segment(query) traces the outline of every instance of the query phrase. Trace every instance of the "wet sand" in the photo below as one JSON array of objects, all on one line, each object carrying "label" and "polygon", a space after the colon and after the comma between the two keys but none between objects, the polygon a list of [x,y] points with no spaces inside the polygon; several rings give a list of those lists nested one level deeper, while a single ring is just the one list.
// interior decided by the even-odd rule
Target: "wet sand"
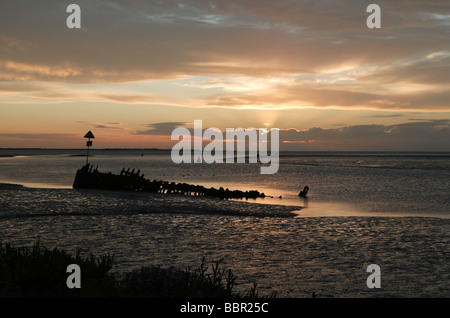
[{"label": "wet sand", "polygon": [[[263,293],[277,292],[279,297],[308,298],[314,293],[317,297],[450,297],[450,219],[442,218],[386,215],[374,213],[357,214],[357,211],[346,210],[346,206],[320,205],[314,204],[307,208],[272,204],[256,204],[244,201],[230,201],[198,197],[105,191],[90,191],[66,189],[31,188],[10,184],[0,184],[0,241],[18,246],[30,246],[39,239],[42,246],[50,248],[58,247],[72,253],[79,247],[85,252],[100,255],[109,253],[115,255],[114,273],[118,275],[142,266],[183,267],[198,267],[203,255],[210,263],[224,258],[224,264],[238,276],[238,290],[248,291],[255,281]],[[381,289],[369,289],[365,283],[369,275],[365,270],[370,263],[381,267]]]},{"label": "wet sand", "polygon": [[[102,254],[110,253],[115,255],[115,266],[113,270],[117,275],[135,268],[150,265],[162,266],[197,267],[203,255],[211,262],[224,258],[224,262],[239,278],[238,289],[247,290],[256,281],[263,294],[277,291],[279,297],[303,298],[311,297],[313,292],[318,297],[450,297],[450,220],[429,218],[391,217],[299,217],[285,218],[174,213],[141,214],[36,216],[32,218],[20,217],[3,220],[0,226],[0,240],[18,245],[30,245],[39,238],[43,246],[60,248],[75,252],[75,248],[80,247],[87,253]],[[365,271],[369,264],[378,264],[381,268],[381,289],[369,289],[365,283],[369,274]]]}]

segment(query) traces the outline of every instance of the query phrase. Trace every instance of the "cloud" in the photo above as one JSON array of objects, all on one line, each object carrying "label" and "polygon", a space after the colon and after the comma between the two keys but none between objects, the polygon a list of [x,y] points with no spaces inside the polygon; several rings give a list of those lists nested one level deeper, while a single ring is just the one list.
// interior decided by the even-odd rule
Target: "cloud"
[{"label": "cloud", "polygon": [[332,129],[320,128],[311,128],[306,130],[288,129],[280,130],[280,142],[291,149],[302,150],[362,150],[373,151],[377,150],[394,151],[446,151],[450,142],[450,120],[430,120],[424,121],[391,125],[356,125]]},{"label": "cloud", "polygon": [[63,80],[69,78],[74,78],[81,74],[81,70],[74,67],[69,64],[55,65],[28,63],[17,62],[12,60],[0,61],[0,70],[2,70],[0,77],[0,79],[5,80],[17,79],[20,80],[29,80],[38,79],[42,80],[51,79]]},{"label": "cloud", "polygon": [[[252,1],[183,1],[135,1],[131,4],[119,1],[97,2],[80,0],[78,3],[82,9],[82,30],[68,30],[65,25],[66,12],[63,3],[27,1],[5,3],[0,18],[0,26],[4,33],[4,42],[11,43],[1,50],[2,71],[35,79],[63,79],[71,81],[117,81],[170,78],[177,75],[224,74],[267,75],[276,73],[313,72],[350,62],[366,64],[389,62],[409,55],[439,51],[449,46],[441,40],[448,36],[443,19],[429,19],[423,22],[423,14],[445,14],[449,11],[444,0],[425,6],[417,2],[383,3],[383,28],[377,33],[368,31],[365,25],[366,14],[365,5],[359,1],[348,1],[344,4],[336,1],[258,1],[258,6]],[[14,50],[12,43],[21,43],[22,51]]]},{"label": "cloud", "polygon": [[[186,101],[187,106],[203,100],[207,106],[230,107],[242,106],[283,107],[322,107],[388,109],[448,110],[450,45],[448,39],[450,12],[447,0],[419,1],[379,1],[382,8],[382,29],[370,30],[365,26],[367,4],[358,0],[340,1],[287,1],[259,0],[256,6],[254,0],[202,1],[100,1],[78,0],[82,14],[82,29],[72,31],[66,27],[66,2],[46,1],[2,1],[0,13],[0,81],[37,81],[68,83],[113,83],[173,80],[182,78],[219,77],[219,81],[197,83],[197,88],[207,90],[212,87],[218,90],[213,96],[205,96],[202,100]],[[121,103],[158,103],[157,94],[124,93],[101,93],[90,97]],[[296,77],[300,79],[294,86],[271,83],[266,79]],[[71,95],[44,92],[33,96],[40,98],[67,98]],[[253,80],[239,86],[245,78]]]},{"label": "cloud", "polygon": [[391,113],[389,114],[376,114],[369,116],[372,118],[394,118],[405,117],[405,116],[413,114],[413,113],[404,114],[400,113]]},{"label": "cloud", "polygon": [[80,120],[75,122],[83,124],[85,125],[93,127],[92,128],[101,129],[105,129],[124,130],[129,131],[131,130],[125,127],[122,127],[122,123],[118,122],[100,123],[99,123],[84,121],[82,121]]},{"label": "cloud", "polygon": [[450,90],[441,87],[435,88],[430,87],[418,89],[414,86],[410,87],[401,85],[398,87],[377,85],[366,87],[356,80],[349,83],[326,82],[314,85],[307,81],[287,84],[275,84],[265,90],[232,93],[228,92],[212,94],[204,99],[206,105],[215,106],[237,107],[253,105],[270,107],[275,106],[294,107],[328,107],[354,109],[405,110],[450,110]]},{"label": "cloud", "polygon": [[99,97],[116,102],[128,104],[145,104],[154,102],[155,100],[154,98],[150,96],[140,95],[136,95],[118,94],[112,95],[106,94]]},{"label": "cloud", "polygon": [[151,128],[149,129],[135,132],[135,134],[140,135],[165,135],[170,136],[175,128],[181,127],[186,125],[190,123],[182,122],[160,122],[162,123],[158,123],[148,124],[147,127]]},{"label": "cloud", "polygon": [[0,93],[10,93],[23,92],[38,91],[43,89],[45,86],[38,83],[20,82],[11,81],[13,82],[4,81],[0,81]]},{"label": "cloud", "polygon": [[75,134],[71,134],[51,133],[40,133],[36,134],[32,133],[0,133],[0,138],[28,140],[56,140],[60,141],[62,139],[79,138],[79,136]]},{"label": "cloud", "polygon": [[381,82],[386,85],[398,82],[416,83],[432,85],[445,85],[446,88],[450,83],[450,79],[448,75],[450,60],[450,51],[445,51],[441,52],[436,52],[420,57],[413,59],[379,67],[377,71],[369,73],[365,76],[361,76],[359,80],[366,80],[376,82]]},{"label": "cloud", "polygon": [[[450,120],[422,120],[417,121],[391,125],[354,125],[335,128],[330,128],[314,127],[303,130],[294,129],[279,129],[280,143],[280,150],[311,150],[330,151],[334,150],[363,151],[446,151],[450,142]],[[176,127],[188,126],[192,123],[178,122],[164,122],[147,125],[152,129],[137,132],[134,134],[143,135],[156,135],[165,136],[169,142],[171,133]]]}]

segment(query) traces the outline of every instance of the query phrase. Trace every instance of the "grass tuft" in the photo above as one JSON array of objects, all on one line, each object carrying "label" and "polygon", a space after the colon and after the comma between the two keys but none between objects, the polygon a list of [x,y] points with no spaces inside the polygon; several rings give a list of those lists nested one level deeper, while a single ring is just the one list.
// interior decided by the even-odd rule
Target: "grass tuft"
[{"label": "grass tuft", "polygon": [[[223,267],[223,259],[215,262],[209,267],[204,256],[196,269],[164,268],[153,266],[127,272],[120,280],[108,272],[113,268],[114,255],[95,256],[91,254],[85,257],[81,255],[81,250],[77,249],[74,257],[63,250],[42,248],[38,242],[31,247],[14,247],[10,244],[0,244],[0,297],[23,298],[51,297],[60,298],[81,297],[85,298],[98,297],[139,298],[143,297],[152,298],[260,298],[256,282],[247,293],[241,294],[234,291],[238,279],[231,270]],[[67,277],[71,274],[66,272],[69,264],[78,264],[81,269],[81,288],[69,289],[66,284]],[[276,297],[275,292],[266,297]]]}]

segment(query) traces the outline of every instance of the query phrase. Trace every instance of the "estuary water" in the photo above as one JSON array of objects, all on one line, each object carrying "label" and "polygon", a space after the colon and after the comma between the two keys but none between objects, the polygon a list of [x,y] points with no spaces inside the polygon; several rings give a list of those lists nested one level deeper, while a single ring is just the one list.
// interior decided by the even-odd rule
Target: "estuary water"
[{"label": "estuary water", "polygon": [[[259,190],[269,197],[255,200],[221,200],[216,198],[93,190],[75,190],[72,186],[76,170],[86,163],[85,150],[0,149],[0,242],[22,246],[31,245],[39,239],[42,246],[63,248],[71,252],[80,247],[87,253],[116,255],[113,271],[118,274],[146,265],[189,267],[199,266],[202,256],[212,262],[221,259],[238,277],[238,289],[248,290],[256,281],[262,293],[276,291],[280,297],[311,297],[313,291],[317,297],[450,297],[450,153],[281,152],[279,172],[272,175],[260,175],[260,164],[239,163],[213,164],[197,163],[176,165],[171,160],[169,150],[92,150],[88,161],[102,172],[119,173],[122,168],[140,169],[146,178],[242,190]],[[382,286],[378,289],[367,288],[368,264],[378,264],[381,269]],[[307,199],[296,196],[305,185],[310,187]]]}]

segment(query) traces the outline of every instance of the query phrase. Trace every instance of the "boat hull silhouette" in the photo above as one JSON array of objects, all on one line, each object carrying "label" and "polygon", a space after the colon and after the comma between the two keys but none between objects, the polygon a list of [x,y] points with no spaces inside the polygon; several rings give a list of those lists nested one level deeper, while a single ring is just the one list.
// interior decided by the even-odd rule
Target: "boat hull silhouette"
[{"label": "boat hull silhouette", "polygon": [[253,199],[266,197],[266,195],[256,190],[245,191],[224,189],[222,186],[218,189],[212,187],[210,189],[200,185],[195,185],[184,183],[178,183],[159,180],[151,180],[144,178],[144,174],[140,175],[140,169],[136,173],[134,168],[132,171],[123,169],[119,175],[108,173],[99,172],[98,167],[94,169],[92,165],[88,164],[77,171],[73,185],[73,189],[93,189],[123,191],[148,192],[167,194],[176,194],[196,196],[206,196],[215,197],[223,199]]}]

